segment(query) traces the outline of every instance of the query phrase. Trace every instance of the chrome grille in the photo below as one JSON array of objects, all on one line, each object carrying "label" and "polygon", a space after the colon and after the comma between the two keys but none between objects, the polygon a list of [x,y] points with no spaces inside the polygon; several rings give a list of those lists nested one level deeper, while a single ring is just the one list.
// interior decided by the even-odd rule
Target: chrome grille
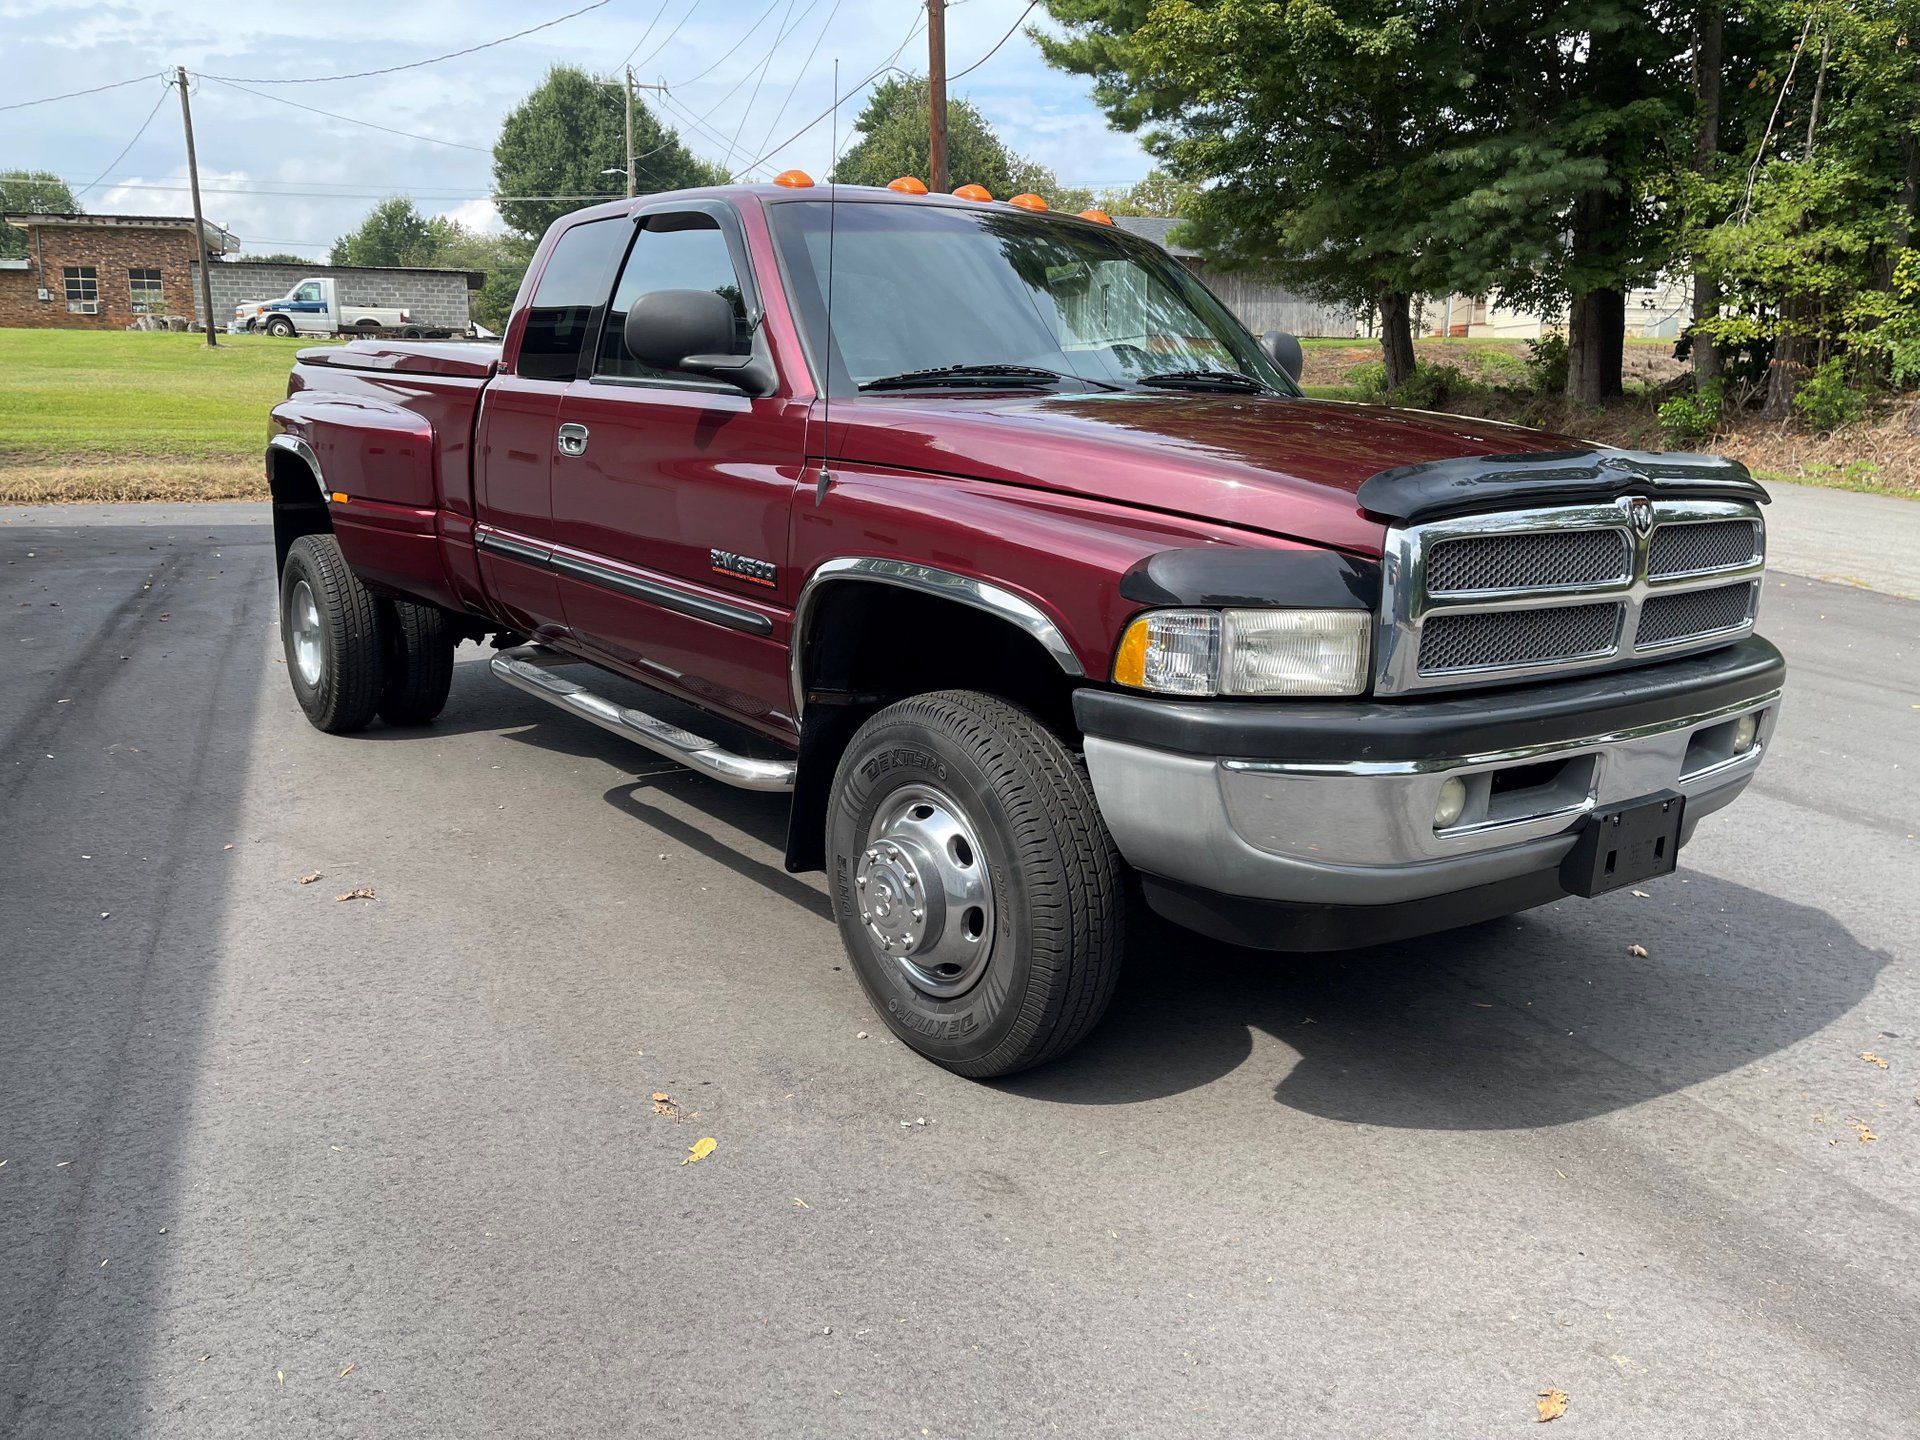
[{"label": "chrome grille", "polygon": [[1374,689],[1378,694],[1501,683],[1653,661],[1729,642],[1751,629],[1764,567],[1764,530],[1757,504],[1743,500],[1650,500],[1634,497],[1611,502],[1456,517],[1392,528],[1387,533]]},{"label": "chrome grille", "polygon": [[1626,580],[1630,574],[1631,550],[1625,532],[1616,530],[1565,530],[1517,534],[1475,536],[1441,542],[1434,547],[1428,564],[1427,585],[1430,594],[1458,593],[1490,590],[1556,588]]},{"label": "chrome grille", "polygon": [[1715,588],[1652,596],[1643,605],[1635,645],[1643,649],[1739,628],[1749,620],[1758,588],[1755,582],[1747,581]]},{"label": "chrome grille", "polygon": [[1662,525],[1654,531],[1649,545],[1648,574],[1650,579],[1734,568],[1750,564],[1760,552],[1760,533],[1757,521],[1733,520]]},{"label": "chrome grille", "polygon": [[1419,670],[1424,676],[1454,671],[1539,665],[1612,653],[1617,643],[1624,606],[1617,601],[1580,605],[1434,615],[1423,628],[1419,656]]}]

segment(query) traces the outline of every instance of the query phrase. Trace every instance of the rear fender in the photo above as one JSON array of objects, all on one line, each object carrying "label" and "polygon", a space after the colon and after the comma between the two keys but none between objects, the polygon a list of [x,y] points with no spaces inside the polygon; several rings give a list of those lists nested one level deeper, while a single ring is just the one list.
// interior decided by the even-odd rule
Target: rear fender
[{"label": "rear fender", "polygon": [[[431,424],[418,414],[372,397],[301,390],[272,410],[276,432],[269,445],[269,475],[290,465],[290,456],[312,472],[315,489],[324,497],[328,524],[349,566],[372,588],[454,609],[463,609],[444,564],[436,528],[439,500],[435,477],[435,438]],[[277,516],[283,491],[292,502],[302,489],[296,481],[275,489]],[[289,528],[305,522],[289,516]]]}]

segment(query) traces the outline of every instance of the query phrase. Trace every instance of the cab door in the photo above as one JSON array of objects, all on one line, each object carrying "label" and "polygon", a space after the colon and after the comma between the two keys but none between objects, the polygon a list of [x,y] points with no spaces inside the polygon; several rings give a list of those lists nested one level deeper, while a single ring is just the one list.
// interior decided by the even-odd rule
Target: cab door
[{"label": "cab door", "polygon": [[580,223],[563,232],[550,252],[533,294],[512,372],[495,375],[484,388],[475,431],[475,540],[484,586],[509,620],[526,634],[546,640],[564,635],[567,629],[558,584],[550,563],[553,546],[552,468],[560,440],[558,405],[584,363],[631,227],[625,216]]},{"label": "cab door", "polygon": [[647,369],[629,354],[624,343],[625,314],[638,297],[659,290],[713,290],[734,307],[736,354],[760,345],[758,295],[736,213],[721,201],[669,202],[640,214],[585,376],[566,388],[556,416],[568,438],[555,457],[552,474],[554,563],[568,624],[577,642],[623,667],[784,739],[793,734],[784,633],[795,593],[787,562],[789,513],[803,463],[805,407],[779,395],[755,398],[724,382]]}]

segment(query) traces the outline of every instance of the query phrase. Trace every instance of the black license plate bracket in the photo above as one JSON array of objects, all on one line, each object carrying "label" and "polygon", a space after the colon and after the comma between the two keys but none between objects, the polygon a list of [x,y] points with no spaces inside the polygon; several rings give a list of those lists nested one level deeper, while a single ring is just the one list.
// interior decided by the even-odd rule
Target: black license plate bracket
[{"label": "black license plate bracket", "polygon": [[1588,897],[1602,895],[1634,883],[1672,873],[1676,867],[1684,812],[1684,796],[1669,791],[1591,814],[1561,866],[1561,882],[1570,893]]}]

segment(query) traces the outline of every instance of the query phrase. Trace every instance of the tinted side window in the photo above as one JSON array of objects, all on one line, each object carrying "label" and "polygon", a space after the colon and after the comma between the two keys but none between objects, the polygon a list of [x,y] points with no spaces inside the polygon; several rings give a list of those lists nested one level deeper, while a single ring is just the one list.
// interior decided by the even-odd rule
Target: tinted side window
[{"label": "tinted side window", "polygon": [[735,340],[732,353],[745,354],[752,348],[741,286],[725,236],[712,216],[700,213],[649,216],[646,227],[638,233],[618,282],[602,334],[595,375],[648,379],[684,379],[688,377],[649,369],[633,358],[624,345],[624,323],[629,308],[641,295],[664,290],[711,290],[729,301],[735,315]]},{"label": "tinted side window", "polygon": [[563,233],[552,252],[533,297],[517,361],[517,373],[526,379],[573,380],[581,352],[600,307],[605,304],[609,274],[628,235],[630,222],[621,216],[577,225]]}]

